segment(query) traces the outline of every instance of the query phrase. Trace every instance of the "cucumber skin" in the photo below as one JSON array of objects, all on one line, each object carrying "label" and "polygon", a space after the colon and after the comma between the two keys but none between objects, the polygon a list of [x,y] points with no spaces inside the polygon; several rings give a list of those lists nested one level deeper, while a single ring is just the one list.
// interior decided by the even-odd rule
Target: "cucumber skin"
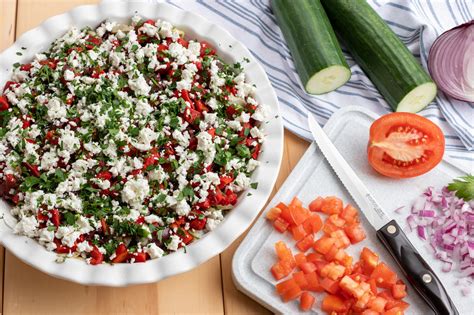
[{"label": "cucumber skin", "polygon": [[296,69],[305,88],[307,83],[312,76],[321,70],[334,65],[340,65],[350,70],[328,18],[319,0],[272,0],[272,8],[292,55]]},{"label": "cucumber skin", "polygon": [[370,6],[365,0],[321,0],[323,6],[334,28],[344,44],[351,53],[355,60],[361,67],[390,105],[396,111],[399,103],[410,91],[421,84],[429,82],[434,83],[431,78],[393,31],[388,26],[382,19]]}]

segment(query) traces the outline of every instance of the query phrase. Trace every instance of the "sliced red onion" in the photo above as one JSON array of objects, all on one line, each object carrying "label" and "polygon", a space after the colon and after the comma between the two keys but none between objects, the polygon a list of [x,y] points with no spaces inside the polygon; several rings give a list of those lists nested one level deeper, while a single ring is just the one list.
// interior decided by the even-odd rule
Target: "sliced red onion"
[{"label": "sliced red onion", "polygon": [[417,227],[418,236],[421,237],[421,238],[426,240],[425,230],[423,226],[419,225]]},{"label": "sliced red onion", "polygon": [[442,271],[445,272],[450,272],[452,267],[452,263],[448,262],[446,262],[443,264]]},{"label": "sliced red onion", "polygon": [[400,214],[402,213],[402,211],[405,207],[406,206],[401,206],[397,208],[394,210],[395,213]]},{"label": "sliced red onion", "polygon": [[445,32],[438,37],[432,45],[429,54],[428,67],[432,77],[440,89],[448,95],[456,99],[463,101],[474,102],[474,19],[469,22],[465,23]]},{"label": "sliced red onion", "polygon": [[431,210],[420,210],[422,211],[418,211],[420,212],[418,213],[420,217],[431,217],[429,218],[435,217],[435,211]]},{"label": "sliced red onion", "polygon": [[417,226],[415,218],[413,215],[409,215],[407,218],[407,222],[411,230],[414,230],[416,227]]}]

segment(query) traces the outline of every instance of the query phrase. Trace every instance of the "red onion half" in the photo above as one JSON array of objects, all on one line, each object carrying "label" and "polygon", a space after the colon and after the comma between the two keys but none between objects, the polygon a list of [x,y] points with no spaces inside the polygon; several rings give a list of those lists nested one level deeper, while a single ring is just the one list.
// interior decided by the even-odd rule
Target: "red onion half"
[{"label": "red onion half", "polygon": [[472,21],[465,23],[445,32],[438,37],[432,45],[429,54],[428,67],[432,77],[440,89],[448,95],[456,99],[463,101],[474,102],[474,19]]}]

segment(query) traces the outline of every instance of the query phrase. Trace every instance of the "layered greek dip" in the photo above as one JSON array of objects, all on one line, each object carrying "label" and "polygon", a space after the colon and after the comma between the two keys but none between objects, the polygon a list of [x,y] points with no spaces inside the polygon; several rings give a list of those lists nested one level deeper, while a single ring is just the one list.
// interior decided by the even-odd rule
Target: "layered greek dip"
[{"label": "layered greek dip", "polygon": [[38,54],[30,64],[14,64],[13,77],[6,84],[0,97],[0,195],[14,205],[11,212],[18,220],[13,232],[35,239],[46,248],[65,257],[83,257],[89,264],[139,262],[161,257],[189,244],[215,228],[224,218],[225,213],[235,205],[240,192],[258,184],[250,181],[250,174],[259,166],[258,158],[264,136],[261,128],[267,119],[267,109],[253,98],[255,86],[246,82],[241,63],[227,64],[216,53],[213,47],[203,41],[185,39],[184,33],[164,20],[145,20],[135,16],[128,25],[107,20],[97,28],[72,29],[54,42],[48,51]]}]

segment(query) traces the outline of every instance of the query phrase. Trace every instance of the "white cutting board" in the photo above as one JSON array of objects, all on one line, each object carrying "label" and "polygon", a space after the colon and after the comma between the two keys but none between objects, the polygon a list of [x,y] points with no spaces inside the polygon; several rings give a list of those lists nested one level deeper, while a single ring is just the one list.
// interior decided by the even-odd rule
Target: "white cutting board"
[{"label": "white cutting board", "polygon": [[[405,219],[412,203],[429,186],[440,188],[450,182],[454,178],[474,170],[465,170],[445,158],[433,171],[416,178],[396,180],[378,175],[368,164],[366,150],[370,125],[379,116],[360,107],[346,107],[333,115],[324,128],[325,132],[389,215],[396,219],[406,231],[407,235],[419,252],[428,262],[446,287],[460,314],[474,314],[472,303],[474,296],[462,297],[459,286],[455,286],[457,272],[445,273],[441,271],[441,265],[425,247],[426,243],[421,241],[415,232],[409,232]],[[283,235],[275,231],[262,214],[235,253],[232,267],[234,282],[240,290],[274,312],[288,314],[299,312],[299,301],[283,303],[275,292],[275,281],[270,272],[270,267],[275,262],[274,243],[283,239],[289,244],[294,244],[290,234]],[[314,142],[309,148],[263,213],[281,201],[288,203],[294,196],[298,196],[306,205],[317,196],[335,195],[356,206],[351,197],[323,157]],[[376,251],[384,261],[396,271],[408,285],[408,296],[405,300],[412,305],[405,314],[433,314],[409,284],[396,264],[389,254],[376,238],[375,231],[362,214],[361,216],[362,223],[367,235],[366,240],[348,249],[349,254],[358,259],[361,248],[366,246]],[[315,314],[323,314],[320,308],[323,295],[311,292],[317,298],[312,310]],[[406,206],[401,214],[392,212],[400,206]],[[299,252],[293,247],[293,253]]]}]

